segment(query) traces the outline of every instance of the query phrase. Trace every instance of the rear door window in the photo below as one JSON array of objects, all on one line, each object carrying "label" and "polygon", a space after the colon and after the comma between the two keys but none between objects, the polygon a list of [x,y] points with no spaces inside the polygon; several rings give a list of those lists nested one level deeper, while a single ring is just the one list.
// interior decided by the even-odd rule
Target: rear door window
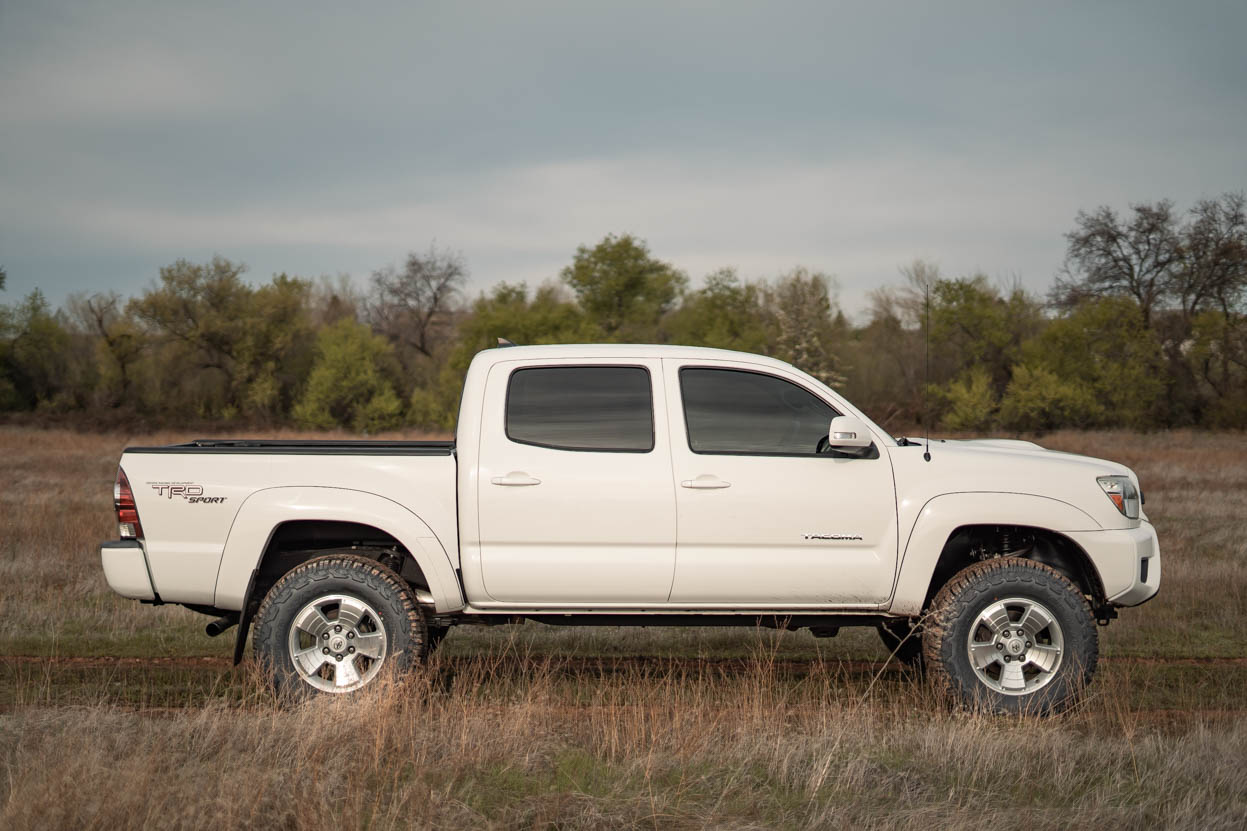
[{"label": "rear door window", "polygon": [[654,447],[653,396],[649,371],[645,367],[595,365],[521,368],[512,373],[508,384],[505,427],[508,438],[515,442],[562,450],[613,452],[650,452]]}]

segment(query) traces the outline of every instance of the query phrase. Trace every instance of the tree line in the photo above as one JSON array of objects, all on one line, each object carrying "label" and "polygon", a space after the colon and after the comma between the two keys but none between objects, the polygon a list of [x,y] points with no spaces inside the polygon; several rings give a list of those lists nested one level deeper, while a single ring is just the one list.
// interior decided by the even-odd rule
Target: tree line
[{"label": "tree line", "polygon": [[345,278],[316,281],[280,274],[257,286],[244,280],[245,265],[218,256],[205,264],[180,260],[160,269],[158,281],[134,298],[113,292],[76,294],[54,310],[40,290],[0,308],[0,412],[57,415],[105,423],[181,424],[208,421],[373,432],[404,427],[453,429],[462,378],[473,355],[504,337],[517,343],[644,342],[708,346],[764,353],[790,362],[833,386],[891,430],[910,429],[926,420],[948,430],[1036,432],[1065,427],[1247,427],[1247,219],[1243,194],[1228,194],[1179,212],[1170,201],[1133,205],[1123,215],[1107,207],[1079,213],[1067,235],[1067,256],[1046,297],[995,283],[982,274],[946,276],[921,259],[902,268],[898,283],[874,290],[862,319],[854,323],[839,306],[833,277],[804,267],[756,281],[743,279],[730,267],[709,274],[696,290],[683,272],[652,254],[644,241],[625,233],[579,248],[557,277],[535,287],[503,283],[471,299],[464,294],[469,270],[461,255],[434,246],[375,272],[362,289]]}]

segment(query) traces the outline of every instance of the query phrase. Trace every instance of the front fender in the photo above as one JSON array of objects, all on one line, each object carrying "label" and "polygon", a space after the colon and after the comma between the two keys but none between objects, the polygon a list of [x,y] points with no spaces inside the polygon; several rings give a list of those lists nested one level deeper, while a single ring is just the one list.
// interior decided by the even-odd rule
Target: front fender
[{"label": "front fender", "polygon": [[453,565],[445,549],[429,527],[420,517],[398,503],[372,493],[344,488],[299,486],[258,490],[247,498],[236,515],[226,541],[215,587],[215,606],[224,609],[241,609],[251,574],[258,564],[276,528],[284,522],[304,520],[339,521],[370,525],[396,538],[411,554],[427,579],[437,613],[461,610],[465,603]]},{"label": "front fender", "polygon": [[945,543],[957,528],[967,525],[1013,525],[1034,527],[1061,533],[1100,530],[1100,524],[1087,513],[1074,505],[1052,498],[1029,494],[989,492],[964,492],[940,495],[927,501],[912,525],[903,553],[890,610],[898,614],[915,615],[921,612],[937,564]]}]

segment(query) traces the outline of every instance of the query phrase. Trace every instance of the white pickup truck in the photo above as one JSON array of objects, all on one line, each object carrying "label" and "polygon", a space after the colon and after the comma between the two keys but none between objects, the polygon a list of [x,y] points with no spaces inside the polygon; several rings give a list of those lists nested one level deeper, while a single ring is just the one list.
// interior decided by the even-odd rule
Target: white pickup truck
[{"label": "white pickup truck", "polygon": [[874,625],[898,657],[921,662],[953,699],[1001,712],[1051,711],[1067,705],[1095,672],[1098,623],[1154,596],[1161,580],[1159,549],[1135,474],[1120,464],[1003,440],[919,442],[891,437],[829,387],[784,362],[746,353],[668,346],[584,345],[496,348],[477,354],[466,376],[455,442],[202,440],[174,446],[128,448],[121,459],[114,494],[121,540],[102,544],[103,571],[115,592],[150,603],[176,603],[214,616],[209,635],[240,624],[234,657],[240,659],[253,622],[255,652],[284,689],[347,692],[365,685],[386,665],[404,667],[422,659],[452,625],[530,620],[567,625],[765,625],[833,635],[844,625]]}]

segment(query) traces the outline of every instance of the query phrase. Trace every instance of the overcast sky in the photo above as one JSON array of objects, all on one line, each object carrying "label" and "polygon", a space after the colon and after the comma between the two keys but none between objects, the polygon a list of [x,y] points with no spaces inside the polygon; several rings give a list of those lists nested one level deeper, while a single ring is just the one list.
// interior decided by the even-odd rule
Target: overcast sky
[{"label": "overcast sky", "polygon": [[215,253],[246,262],[255,281],[279,271],[310,277],[348,272],[358,280],[432,241],[465,254],[474,292],[503,280],[537,283],[556,276],[579,245],[629,231],[697,281],[714,268],[736,266],[744,277],[767,277],[800,265],[837,275],[846,310],[860,310],[871,287],[898,280],[898,265],[923,256],[953,275],[979,271],[1043,291],[1063,259],[1064,237],[1078,210],[1169,197],[1186,209],[1194,199],[1247,188],[1247,2],[915,3],[501,2],[72,2],[0,0],[0,262],[10,274],[5,303],[39,286],[56,303],[75,290],[141,292],[174,259],[206,260]]}]

